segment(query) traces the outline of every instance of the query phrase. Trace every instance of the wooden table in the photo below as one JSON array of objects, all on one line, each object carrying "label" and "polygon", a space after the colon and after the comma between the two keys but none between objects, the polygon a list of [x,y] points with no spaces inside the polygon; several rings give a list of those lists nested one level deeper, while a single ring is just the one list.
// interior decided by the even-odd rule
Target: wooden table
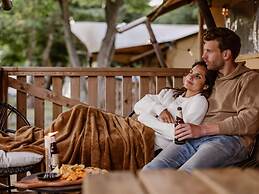
[{"label": "wooden table", "polygon": [[191,174],[170,169],[160,170],[140,171],[135,174],[129,171],[114,172],[103,175],[94,175],[85,178],[82,189],[82,194],[259,194],[259,170],[257,169],[226,168],[223,169],[196,170]]},{"label": "wooden table", "polygon": [[[37,192],[38,194],[43,193],[50,193],[54,194],[59,193],[63,193],[80,192],[81,190],[81,184],[76,184],[78,185],[72,185],[56,186],[48,186],[42,187],[30,188],[29,190]],[[35,174],[30,175],[22,178],[21,181],[26,181],[35,179],[39,173],[35,173]]]}]

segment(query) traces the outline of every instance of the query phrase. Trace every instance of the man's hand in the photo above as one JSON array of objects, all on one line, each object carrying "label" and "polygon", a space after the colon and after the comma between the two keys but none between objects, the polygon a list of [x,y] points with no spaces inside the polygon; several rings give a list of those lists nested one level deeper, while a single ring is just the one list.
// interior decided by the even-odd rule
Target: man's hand
[{"label": "man's hand", "polygon": [[159,117],[163,122],[170,123],[174,123],[175,121],[173,117],[170,112],[166,109],[164,110],[160,113]]},{"label": "man's hand", "polygon": [[219,132],[219,128],[218,124],[208,124],[198,125],[187,123],[185,124],[179,124],[175,129],[175,138],[179,140],[179,141],[194,138],[198,138],[204,136],[211,135],[215,135],[220,134]]},{"label": "man's hand", "polygon": [[201,126],[199,125],[189,124],[189,123],[187,124],[180,124],[176,126],[175,131],[175,138],[179,140],[179,141],[193,138],[198,138],[202,136],[203,136],[203,134]]}]

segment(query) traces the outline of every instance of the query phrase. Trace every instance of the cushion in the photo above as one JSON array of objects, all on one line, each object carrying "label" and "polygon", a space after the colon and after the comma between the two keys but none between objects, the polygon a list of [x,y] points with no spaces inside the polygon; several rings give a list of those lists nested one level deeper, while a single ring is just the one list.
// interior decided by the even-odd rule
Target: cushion
[{"label": "cushion", "polygon": [[0,150],[0,168],[17,167],[32,165],[38,163],[42,160],[43,156],[40,154],[35,153],[31,152],[6,152],[2,150]]}]

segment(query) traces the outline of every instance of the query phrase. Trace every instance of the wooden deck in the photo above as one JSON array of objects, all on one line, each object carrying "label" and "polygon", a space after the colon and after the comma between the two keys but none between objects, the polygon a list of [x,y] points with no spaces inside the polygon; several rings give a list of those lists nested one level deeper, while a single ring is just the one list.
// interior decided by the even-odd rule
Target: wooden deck
[{"label": "wooden deck", "polygon": [[258,180],[259,178],[259,171],[254,169],[247,169],[243,170],[236,168],[228,168],[224,169],[197,170],[190,174],[172,169],[164,170],[159,170],[141,171],[136,174],[128,171],[120,172],[113,172],[109,174],[86,177],[83,184],[82,193],[85,194],[154,194],[258,194],[259,188]]}]

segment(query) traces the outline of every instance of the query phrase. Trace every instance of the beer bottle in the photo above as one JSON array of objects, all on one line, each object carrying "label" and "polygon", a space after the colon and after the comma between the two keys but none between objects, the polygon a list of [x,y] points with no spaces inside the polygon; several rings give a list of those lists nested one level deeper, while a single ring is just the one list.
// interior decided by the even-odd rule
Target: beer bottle
[{"label": "beer bottle", "polygon": [[[175,127],[179,124],[184,123],[182,111],[182,108],[181,107],[177,107],[176,119],[175,123]],[[185,140],[179,141],[177,141],[179,140],[175,138],[174,142],[176,142],[174,143],[180,145],[185,143]]]},{"label": "beer bottle", "polygon": [[51,136],[50,151],[50,156],[51,160],[50,161],[51,170],[56,169],[54,168],[59,167],[59,153],[57,148],[56,139],[55,141],[55,136]]}]

